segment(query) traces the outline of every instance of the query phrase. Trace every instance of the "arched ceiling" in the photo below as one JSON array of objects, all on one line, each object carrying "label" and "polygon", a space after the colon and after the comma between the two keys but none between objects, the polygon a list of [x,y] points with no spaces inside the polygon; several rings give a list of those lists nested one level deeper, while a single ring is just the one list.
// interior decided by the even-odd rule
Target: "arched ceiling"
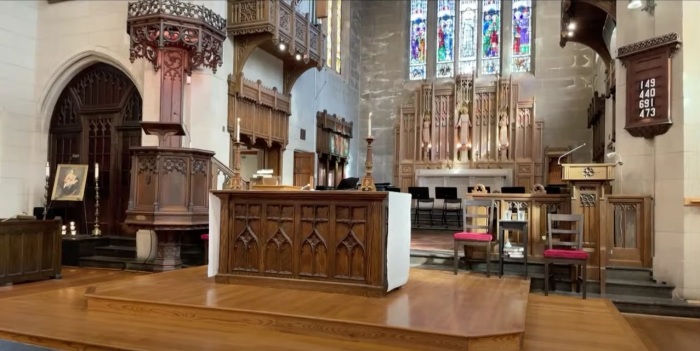
[{"label": "arched ceiling", "polygon": [[[616,21],[616,0],[562,0],[561,5],[561,33],[560,46],[564,47],[568,41],[582,44],[587,46],[594,50],[604,61],[609,69],[612,60],[612,56],[606,43],[604,31],[606,24],[610,18],[614,24]],[[575,26],[575,30],[570,31],[569,26],[572,22]]]}]

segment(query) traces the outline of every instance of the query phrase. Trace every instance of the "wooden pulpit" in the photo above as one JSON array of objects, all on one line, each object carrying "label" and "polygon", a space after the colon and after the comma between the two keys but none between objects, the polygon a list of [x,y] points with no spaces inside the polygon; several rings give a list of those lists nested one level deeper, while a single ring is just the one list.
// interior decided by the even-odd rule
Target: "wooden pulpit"
[{"label": "wooden pulpit", "polygon": [[571,198],[571,214],[582,214],[584,218],[583,248],[590,253],[588,264],[588,276],[600,280],[601,294],[605,294],[605,270],[607,259],[607,212],[605,207],[606,199],[606,185],[615,178],[614,172],[617,164],[591,163],[581,164],[562,164],[562,179],[572,185]]},{"label": "wooden pulpit", "polygon": [[[131,171],[130,198],[126,215],[126,224],[139,229],[154,230],[158,239],[158,245],[154,270],[159,272],[181,268],[180,247],[180,238],[182,234],[191,231],[206,231],[209,223],[208,215],[209,207],[208,193],[211,187],[212,171],[211,160],[214,152],[196,149],[158,146],[131,147],[132,162]],[[144,122],[142,126],[146,133],[158,135],[161,144],[170,135],[184,135],[181,125],[174,123],[152,122]]]}]

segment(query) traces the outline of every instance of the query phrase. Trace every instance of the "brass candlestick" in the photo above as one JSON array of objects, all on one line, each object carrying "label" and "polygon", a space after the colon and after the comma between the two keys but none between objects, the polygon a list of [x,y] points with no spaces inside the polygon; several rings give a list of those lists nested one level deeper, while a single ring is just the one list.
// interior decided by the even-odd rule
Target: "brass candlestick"
[{"label": "brass candlestick", "polygon": [[241,159],[240,158],[240,150],[242,143],[239,141],[234,141],[234,154],[233,177],[228,178],[224,187],[230,190],[242,190],[244,189],[243,185],[243,181],[240,174],[241,165],[240,164]]},{"label": "brass candlestick", "polygon": [[45,184],[44,203],[43,216],[43,220],[46,220],[48,212],[49,191],[49,180],[50,176],[46,174],[45,180]]},{"label": "brass candlestick", "polygon": [[376,187],[372,175],[373,164],[372,151],[372,143],[374,139],[370,134],[365,140],[367,141],[367,152],[365,164],[366,173],[364,177],[362,178],[361,182],[360,191],[376,191]]},{"label": "brass candlestick", "polygon": [[94,228],[92,231],[92,235],[95,236],[101,236],[101,231],[99,227],[99,178],[95,177],[95,221]]}]

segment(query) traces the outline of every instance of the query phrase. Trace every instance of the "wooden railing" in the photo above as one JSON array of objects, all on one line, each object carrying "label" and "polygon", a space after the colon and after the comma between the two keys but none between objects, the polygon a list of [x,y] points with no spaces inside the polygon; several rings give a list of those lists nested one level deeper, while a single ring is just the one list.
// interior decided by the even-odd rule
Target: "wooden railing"
[{"label": "wooden railing", "polygon": [[607,229],[605,234],[609,249],[608,266],[627,266],[652,268],[653,216],[653,198],[648,195],[608,195],[606,206]]},{"label": "wooden railing", "polygon": [[[212,189],[209,190],[224,190],[223,186],[230,178],[234,176],[233,170],[232,170],[216,158],[212,156],[212,170],[211,174],[212,178]],[[219,178],[223,175],[223,179]],[[248,188],[246,181],[246,189]]]}]

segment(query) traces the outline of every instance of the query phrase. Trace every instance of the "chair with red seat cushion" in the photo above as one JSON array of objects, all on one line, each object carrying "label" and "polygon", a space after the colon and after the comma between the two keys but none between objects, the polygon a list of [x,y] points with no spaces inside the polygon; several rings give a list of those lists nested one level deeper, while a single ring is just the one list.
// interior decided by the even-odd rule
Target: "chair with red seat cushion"
[{"label": "chair with red seat cushion", "polygon": [[[543,253],[545,288],[545,296],[548,295],[550,274],[549,273],[549,267],[551,263],[558,264],[573,265],[574,267],[581,266],[581,289],[583,299],[586,299],[587,261],[589,254],[582,249],[583,235],[583,216],[579,214],[549,214],[548,218],[547,245]],[[572,236],[576,237],[572,239],[563,240],[564,236]],[[553,236],[557,236],[559,241],[553,242]]]},{"label": "chair with red seat cushion", "polygon": [[467,246],[486,247],[486,267],[487,277],[490,277],[490,257],[493,240],[492,229],[492,217],[494,213],[494,200],[465,200],[462,207],[464,216],[464,220],[462,221],[463,231],[453,234],[454,244],[454,274],[458,274],[459,258],[459,247],[463,245],[465,254],[465,263],[469,269],[471,265],[467,257]]}]

